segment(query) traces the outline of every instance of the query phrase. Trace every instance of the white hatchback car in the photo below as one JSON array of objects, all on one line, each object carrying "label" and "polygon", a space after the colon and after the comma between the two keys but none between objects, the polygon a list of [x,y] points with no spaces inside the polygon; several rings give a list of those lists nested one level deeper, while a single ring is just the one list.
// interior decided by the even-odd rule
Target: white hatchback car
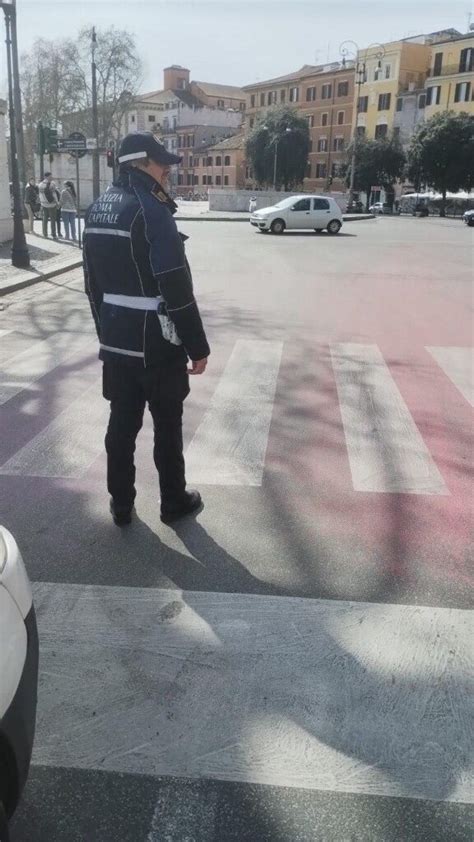
[{"label": "white hatchback car", "polygon": [[336,201],[332,198],[325,196],[303,194],[286,198],[273,206],[261,209],[251,214],[250,221],[251,225],[257,227],[263,233],[271,232],[277,234],[281,234],[287,229],[312,229],[319,233],[326,229],[328,233],[334,235],[339,233],[343,223],[343,216],[340,208]]},{"label": "white hatchback car", "polygon": [[4,527],[0,526],[0,840],[8,838],[7,821],[15,809],[27,778],[34,737],[37,701],[38,659],[38,639],[35,613],[30,585],[19,549],[14,538]]}]

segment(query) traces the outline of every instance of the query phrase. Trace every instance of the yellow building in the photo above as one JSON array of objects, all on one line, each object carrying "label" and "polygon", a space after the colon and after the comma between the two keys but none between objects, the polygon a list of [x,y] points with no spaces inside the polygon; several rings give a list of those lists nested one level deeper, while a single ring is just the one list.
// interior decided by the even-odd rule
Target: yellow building
[{"label": "yellow building", "polygon": [[364,135],[369,139],[391,136],[393,127],[398,95],[413,88],[423,87],[429,69],[430,55],[430,45],[425,43],[411,43],[407,41],[397,41],[359,51],[357,59],[358,69],[356,92],[354,127],[359,135]]},{"label": "yellow building", "polygon": [[[423,88],[430,72],[430,65],[435,65],[433,56],[440,52],[450,56],[450,66],[456,61],[459,67],[459,55],[461,50],[456,47],[466,38],[454,28],[369,47],[360,51],[357,56],[357,65],[354,116],[354,130],[370,139],[392,136],[397,103],[401,94]],[[472,59],[472,54],[465,54],[468,64]],[[420,104],[424,109],[426,101],[422,100]]]},{"label": "yellow building", "polygon": [[451,110],[455,112],[465,111],[474,115],[474,33],[470,33],[448,40],[439,42],[431,47],[430,67],[426,85],[426,96],[425,119],[428,119],[440,111]]}]

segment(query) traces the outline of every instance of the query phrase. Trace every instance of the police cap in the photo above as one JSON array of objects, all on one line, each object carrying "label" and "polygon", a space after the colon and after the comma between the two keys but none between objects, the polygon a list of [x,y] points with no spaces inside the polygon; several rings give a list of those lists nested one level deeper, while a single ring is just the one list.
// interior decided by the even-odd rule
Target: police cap
[{"label": "police cap", "polygon": [[143,158],[149,158],[158,163],[164,165],[173,165],[181,162],[183,158],[169,152],[159,141],[152,132],[134,132],[125,136],[121,142],[118,154],[118,160],[119,164],[125,164],[129,162]]}]

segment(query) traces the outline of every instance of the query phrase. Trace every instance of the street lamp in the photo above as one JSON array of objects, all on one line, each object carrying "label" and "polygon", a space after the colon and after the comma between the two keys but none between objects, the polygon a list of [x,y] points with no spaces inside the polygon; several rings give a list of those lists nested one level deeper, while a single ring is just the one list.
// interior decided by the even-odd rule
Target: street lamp
[{"label": "street lamp", "polygon": [[[274,156],[274,163],[273,184],[273,188],[276,192],[277,174],[278,147],[281,138],[276,134],[271,143],[275,145]],[[294,130],[288,127],[284,129],[286,134],[291,134]],[[264,125],[263,128],[264,130],[268,130],[268,126]]]},{"label": "street lamp", "polygon": [[14,222],[12,252],[12,265],[18,268],[28,268],[30,264],[30,258],[26,242],[23,224],[23,211],[19,177],[17,145],[17,134],[15,122],[14,93],[15,86],[19,83],[14,77],[13,66],[13,54],[17,47],[13,43],[13,39],[16,35],[16,5],[15,0],[1,0],[0,5],[4,12],[5,16],[7,55],[9,106],[10,138],[11,166],[13,201],[13,212]]},{"label": "street lamp", "polygon": [[379,71],[382,66],[382,59],[385,54],[385,49],[383,45],[378,43],[371,44],[362,52],[356,42],[349,40],[341,43],[339,48],[343,67],[345,67],[347,58],[355,62],[355,68],[357,89],[355,129],[352,148],[348,209],[352,207],[354,198],[355,169],[356,165],[356,149],[358,134],[358,121],[361,85],[366,82],[367,78],[366,73],[366,67],[367,57],[369,50],[377,49],[372,57],[377,59],[378,67]]}]

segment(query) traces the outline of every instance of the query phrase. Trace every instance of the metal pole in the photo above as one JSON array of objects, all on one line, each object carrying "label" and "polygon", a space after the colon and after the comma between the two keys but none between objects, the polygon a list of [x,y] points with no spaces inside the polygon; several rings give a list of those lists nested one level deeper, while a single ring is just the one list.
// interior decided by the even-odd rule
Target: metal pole
[{"label": "metal pole", "polygon": [[38,121],[37,128],[37,142],[39,147],[40,155],[39,153],[40,173],[40,181],[44,180],[44,141],[43,126],[41,121]]},{"label": "metal pole", "polygon": [[[15,125],[17,148],[19,176],[20,181],[24,190],[26,186],[26,170],[22,111],[18,52],[17,27],[16,3],[12,5],[11,22],[12,57],[13,93],[15,113]],[[24,216],[26,216],[26,211],[24,208]]]},{"label": "metal pole", "polygon": [[278,146],[278,138],[276,138],[275,143],[274,167],[274,171],[273,188],[276,193],[277,173],[277,168]]},{"label": "metal pole", "polygon": [[80,203],[80,189],[79,166],[79,156],[76,151],[76,190],[77,198],[76,196],[77,204],[77,210],[78,232],[78,244],[80,249],[82,248],[81,229]]},{"label": "metal pole", "polygon": [[20,193],[15,124],[15,116],[13,90],[11,18],[13,13],[4,6],[6,34],[9,101],[10,140],[11,168],[14,211],[13,209],[14,223],[12,251],[12,265],[18,268],[28,268],[30,264],[30,258],[26,242],[23,221],[23,205]]},{"label": "metal pole", "polygon": [[358,135],[358,120],[360,97],[360,93],[362,81],[362,75],[365,75],[365,63],[362,67],[362,72],[357,61],[356,70],[358,92],[357,90],[355,129],[352,154],[351,159],[351,165],[348,208],[352,208],[354,199],[355,168],[356,166],[356,150]]},{"label": "metal pole", "polygon": [[96,148],[92,151],[93,183],[93,196],[94,200],[100,195],[100,167],[98,137],[99,131],[98,122],[97,87],[97,76],[95,60],[96,40],[95,26],[92,31],[92,63],[91,67],[92,79],[92,132],[96,142]]}]

